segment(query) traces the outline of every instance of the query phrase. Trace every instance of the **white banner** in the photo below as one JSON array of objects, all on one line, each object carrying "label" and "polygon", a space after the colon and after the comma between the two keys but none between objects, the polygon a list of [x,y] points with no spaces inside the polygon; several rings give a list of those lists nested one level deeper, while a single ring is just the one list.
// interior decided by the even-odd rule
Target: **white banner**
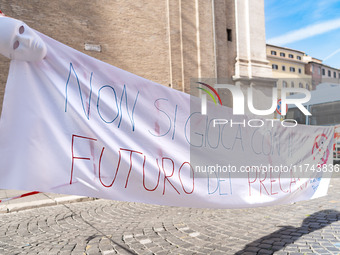
[{"label": "white banner", "polygon": [[332,165],[333,128],[304,126],[286,127],[279,121],[262,120],[263,127],[257,127],[261,122],[242,116],[233,116],[230,108],[208,104],[208,115],[200,114],[201,100],[193,97],[190,105],[190,95],[162,86],[90,57],[43,35],[39,34],[47,46],[47,57],[38,62],[11,61],[0,125],[0,189],[35,190],[45,192],[80,195],[126,201],[133,201],[165,205],[220,208],[237,208],[274,205],[318,197],[327,194],[329,178],[322,178]]}]

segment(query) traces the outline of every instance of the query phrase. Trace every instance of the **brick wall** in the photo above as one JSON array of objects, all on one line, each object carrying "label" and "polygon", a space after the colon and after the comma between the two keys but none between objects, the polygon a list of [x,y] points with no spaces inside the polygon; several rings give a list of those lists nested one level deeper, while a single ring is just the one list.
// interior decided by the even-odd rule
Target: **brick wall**
[{"label": "brick wall", "polygon": [[[213,7],[211,1],[203,0],[117,0],[113,1],[105,0],[71,0],[45,1],[41,0],[19,1],[1,0],[0,9],[7,15],[23,21],[33,28],[71,47],[103,61],[156,82],[182,91],[189,92],[190,84],[190,78],[203,77],[215,77],[216,69],[220,77],[232,77],[235,59],[234,46],[226,41],[226,26],[234,28],[232,0],[215,0],[216,21],[219,25],[216,30],[215,39],[218,47],[214,47],[213,18]],[[0,55],[0,97],[1,103],[9,65],[8,60]],[[84,51],[85,43],[101,45],[102,52]],[[215,59],[215,51],[218,57]]]}]

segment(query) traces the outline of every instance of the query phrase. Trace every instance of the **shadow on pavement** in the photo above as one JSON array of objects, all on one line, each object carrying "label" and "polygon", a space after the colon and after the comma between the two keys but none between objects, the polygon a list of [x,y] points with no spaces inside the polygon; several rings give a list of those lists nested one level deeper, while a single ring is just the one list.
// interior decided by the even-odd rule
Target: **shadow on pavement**
[{"label": "shadow on pavement", "polygon": [[299,239],[302,236],[323,228],[339,220],[340,220],[340,212],[335,210],[322,210],[311,215],[304,219],[300,227],[286,226],[280,226],[280,229],[268,235],[256,240],[251,243],[247,244],[243,249],[234,254],[238,255],[250,253],[248,254],[259,252],[259,254],[272,254],[280,250]]},{"label": "shadow on pavement", "polygon": [[[97,228],[92,224],[81,217],[80,217],[82,221],[95,230],[102,235],[95,235],[89,236],[86,240],[87,243],[93,239],[99,236],[106,237],[109,241],[110,239],[111,243],[121,248],[124,252],[124,254],[138,255],[138,254],[128,248],[127,246],[120,244],[107,235]],[[62,205],[67,208],[73,215],[77,215],[77,213],[73,211],[70,207],[64,204]],[[85,253],[86,252],[82,253],[85,254]],[[85,251],[85,246],[84,249]]]}]

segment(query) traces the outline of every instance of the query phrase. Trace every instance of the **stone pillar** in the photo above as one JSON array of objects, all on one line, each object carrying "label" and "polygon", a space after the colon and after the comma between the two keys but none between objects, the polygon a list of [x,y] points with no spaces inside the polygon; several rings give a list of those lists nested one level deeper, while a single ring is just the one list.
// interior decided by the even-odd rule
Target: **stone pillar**
[{"label": "stone pillar", "polygon": [[241,87],[245,95],[248,87],[253,85],[254,93],[254,107],[257,109],[266,109],[270,108],[272,101],[272,88],[274,87],[276,80],[272,76],[272,70],[267,59],[266,54],[265,27],[264,14],[264,0],[234,0],[235,8],[236,49],[236,55],[235,72],[233,79],[236,85]]},{"label": "stone pillar", "polygon": [[214,72],[215,68],[214,61],[214,48],[213,31],[212,8],[212,2],[205,0],[184,0],[174,1],[168,0],[169,39],[170,45],[169,44],[170,52],[171,84],[173,88],[189,93],[190,91],[190,78],[197,78],[205,77],[209,78],[215,76]]}]

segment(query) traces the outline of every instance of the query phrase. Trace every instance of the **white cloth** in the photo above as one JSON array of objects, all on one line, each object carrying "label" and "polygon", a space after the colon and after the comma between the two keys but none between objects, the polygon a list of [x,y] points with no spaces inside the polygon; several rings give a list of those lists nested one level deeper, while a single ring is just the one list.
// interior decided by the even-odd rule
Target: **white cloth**
[{"label": "white cloth", "polygon": [[[308,172],[307,179],[296,180],[288,173],[255,175],[255,173],[225,173],[213,174],[207,179],[202,166],[210,164],[216,168],[231,166],[238,170],[247,166],[287,166],[316,165],[323,158],[323,164],[332,164],[333,127],[302,126],[288,128],[276,123],[274,128],[268,122],[262,128],[244,127],[240,125],[212,127],[212,118],[234,119],[229,108],[209,104],[208,116],[202,115],[193,109],[200,109],[200,98],[193,98],[190,105],[190,95],[174,90],[137,76],[88,56],[39,33],[47,47],[47,57],[41,61],[30,63],[15,60],[11,62],[0,125],[0,189],[32,190],[106,198],[116,200],[141,202],[165,205],[220,208],[237,208],[274,205],[318,197],[327,194],[329,178],[320,178],[323,173]],[[318,142],[322,137],[323,143]],[[234,121],[243,119],[239,117]]]}]

